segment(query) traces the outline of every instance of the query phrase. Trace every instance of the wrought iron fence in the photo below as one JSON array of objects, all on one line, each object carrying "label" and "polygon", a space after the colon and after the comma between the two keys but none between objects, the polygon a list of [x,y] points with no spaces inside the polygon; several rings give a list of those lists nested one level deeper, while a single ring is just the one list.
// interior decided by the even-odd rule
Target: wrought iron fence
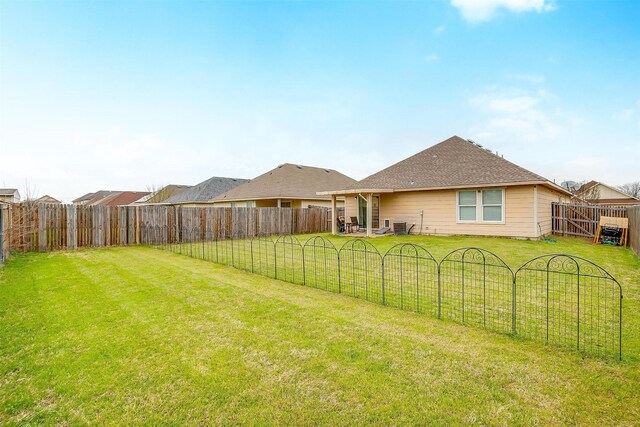
[{"label": "wrought iron fence", "polygon": [[216,240],[196,226],[170,232],[179,233],[180,243],[166,237],[169,231],[156,226],[143,229],[146,242],[170,251],[221,264],[268,277],[339,293],[406,310],[429,314],[436,317],[559,346],[572,348],[590,355],[622,358],[622,288],[615,278],[594,263],[576,256],[560,254],[537,257],[514,270],[494,253],[476,247],[455,249],[438,262],[424,246],[409,243],[397,244],[382,255],[368,240],[351,239],[338,249],[333,243],[321,236],[312,237],[303,244],[293,235],[279,236],[275,239],[265,236],[249,238],[238,232],[228,236],[223,231]]}]

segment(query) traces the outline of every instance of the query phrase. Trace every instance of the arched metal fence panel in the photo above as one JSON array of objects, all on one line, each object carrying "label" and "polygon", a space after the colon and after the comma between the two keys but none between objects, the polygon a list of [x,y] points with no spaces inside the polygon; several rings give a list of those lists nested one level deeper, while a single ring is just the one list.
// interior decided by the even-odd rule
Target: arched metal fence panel
[{"label": "arched metal fence panel", "polygon": [[241,270],[251,272],[252,268],[251,240],[247,238],[246,233],[241,230],[236,230],[233,235],[232,239],[230,241],[231,244],[233,257],[231,266]]},{"label": "arched metal fence panel", "polygon": [[269,236],[260,236],[252,238],[251,242],[252,262],[252,271],[253,273],[272,278],[276,278],[276,264],[275,243]]},{"label": "arched metal fence panel", "polygon": [[384,256],[384,284],[385,296],[384,303],[388,305],[406,310],[428,313],[434,316],[438,315],[438,264],[429,251],[419,245],[403,243],[394,246],[388,250]]},{"label": "arched metal fence panel", "polygon": [[508,333],[513,331],[513,273],[506,263],[496,255],[488,251],[478,248],[463,248],[450,252],[439,264],[440,296],[440,313],[442,318],[446,318],[463,323],[484,327],[495,331]]},{"label": "arched metal fence panel", "polygon": [[530,260],[516,271],[515,313],[514,320],[518,335],[552,344],[576,349],[583,352],[596,355],[621,357],[622,335],[622,290],[620,285],[609,273],[590,261],[577,257],[560,254],[543,256]]},{"label": "arched metal fence panel", "polygon": [[328,240],[320,236],[316,236],[308,240],[303,246],[304,266],[304,284],[310,286],[334,292],[340,292],[339,260],[338,256],[338,252],[334,245]]},{"label": "arched metal fence panel", "polygon": [[311,286],[407,310],[427,313],[431,315],[547,343],[577,349],[587,354],[622,357],[622,290],[620,284],[605,270],[585,259],[568,255],[548,255],[532,259],[514,273],[506,263],[495,254],[479,248],[463,248],[452,251],[438,263],[425,247],[408,243],[395,245],[382,256],[370,242],[362,239],[349,240],[339,250],[328,240],[320,236],[313,237],[303,245],[292,235],[279,236],[275,241],[270,237],[261,236],[250,239],[240,230],[228,236],[226,228],[213,225],[202,229],[196,220],[177,227],[146,226],[141,228],[141,238],[146,244],[284,281]]},{"label": "arched metal fence panel", "polygon": [[339,250],[340,268],[339,273],[340,275],[341,293],[379,303],[383,303],[384,299],[383,276],[383,268],[382,257],[378,250],[370,243],[362,239],[354,239],[346,242]]},{"label": "arched metal fence panel", "polygon": [[303,249],[298,239],[290,235],[283,235],[278,238],[275,243],[276,275],[277,279],[297,284],[304,284],[304,264]]}]

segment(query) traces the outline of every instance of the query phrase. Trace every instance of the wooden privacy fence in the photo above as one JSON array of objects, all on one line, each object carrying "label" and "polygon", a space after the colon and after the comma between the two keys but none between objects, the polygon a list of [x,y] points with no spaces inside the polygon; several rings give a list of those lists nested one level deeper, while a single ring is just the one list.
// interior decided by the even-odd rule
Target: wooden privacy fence
[{"label": "wooden privacy fence", "polygon": [[621,218],[627,218],[627,207],[606,206],[600,205],[584,205],[557,203],[552,203],[552,230],[553,234],[565,236],[590,237],[594,238],[601,215],[602,216]]},{"label": "wooden privacy fence", "polygon": [[163,227],[167,241],[177,243],[183,238],[181,229],[197,227],[202,230],[203,237],[222,238],[240,233],[248,236],[282,234],[327,232],[330,228],[328,210],[324,208],[236,208],[157,206],[87,206],[24,203],[6,206],[3,211],[3,255],[12,252],[47,251],[88,247],[100,247],[145,244],[149,238],[143,231],[155,227]]},{"label": "wooden privacy fence", "polygon": [[629,221],[629,245],[636,254],[640,257],[640,206],[628,207],[627,210]]}]

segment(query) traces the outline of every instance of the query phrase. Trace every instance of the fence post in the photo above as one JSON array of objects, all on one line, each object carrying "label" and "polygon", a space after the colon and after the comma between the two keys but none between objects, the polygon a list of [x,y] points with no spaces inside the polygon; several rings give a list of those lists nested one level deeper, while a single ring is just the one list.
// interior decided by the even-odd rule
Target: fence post
[{"label": "fence post", "polygon": [[441,319],[441,269],[441,261],[437,266],[438,286],[438,293],[437,291],[438,297],[438,319]]},{"label": "fence post", "polygon": [[517,333],[516,328],[516,275],[512,273],[513,277],[512,282],[512,332],[514,335]]},{"label": "fence post", "polygon": [[384,271],[384,257],[382,257],[381,262],[381,273],[382,281],[381,279],[382,293],[382,304],[385,305],[386,305],[385,294],[385,283],[384,276],[385,278]]},{"label": "fence post", "polygon": [[39,203],[37,208],[38,218],[38,237],[39,249],[42,253],[46,251],[47,238],[46,233],[46,215],[45,206],[43,203]]},{"label": "fence post", "polygon": [[0,266],[1,266],[4,260],[4,227],[3,220],[4,208],[1,204],[0,207]]}]

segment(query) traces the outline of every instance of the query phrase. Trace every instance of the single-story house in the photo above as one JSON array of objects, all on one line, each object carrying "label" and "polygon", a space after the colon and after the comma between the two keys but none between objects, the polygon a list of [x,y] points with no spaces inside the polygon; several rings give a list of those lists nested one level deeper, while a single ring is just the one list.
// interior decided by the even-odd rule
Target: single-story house
[{"label": "single-story house", "polygon": [[637,198],[625,193],[619,189],[608,185],[604,183],[592,180],[581,186],[576,192],[576,196],[580,199],[592,204],[609,205],[636,205],[640,204],[640,199]]},{"label": "single-story house", "polygon": [[48,195],[43,195],[45,196],[42,196],[36,200],[36,203],[57,204],[61,204],[62,202],[59,200],[53,197]]},{"label": "single-story house", "polygon": [[[537,238],[552,231],[551,203],[568,201],[572,193],[552,182],[515,164],[471,141],[454,136],[351,185],[319,193],[331,196],[333,200],[340,195],[346,198],[345,215],[348,221],[350,217],[357,217],[359,224],[371,236],[374,230],[385,226],[393,229],[395,223],[404,223],[411,234],[503,236],[521,238]],[[333,234],[337,233],[335,216],[332,220]]]},{"label": "single-story house", "polygon": [[[285,163],[247,182],[212,199],[216,207],[266,207],[305,208],[317,206],[326,207],[331,207],[331,195],[318,195],[321,190],[329,188],[342,188],[356,184],[355,180],[337,171],[330,169],[298,165]],[[343,199],[336,202],[341,204]]]},{"label": "single-story house", "polygon": [[19,203],[20,201],[20,194],[18,190],[14,188],[0,188],[0,202],[9,203]]},{"label": "single-story house", "polygon": [[220,177],[212,177],[196,185],[172,195],[160,203],[163,204],[189,206],[212,206],[211,200],[220,195],[247,182],[247,179]]}]

